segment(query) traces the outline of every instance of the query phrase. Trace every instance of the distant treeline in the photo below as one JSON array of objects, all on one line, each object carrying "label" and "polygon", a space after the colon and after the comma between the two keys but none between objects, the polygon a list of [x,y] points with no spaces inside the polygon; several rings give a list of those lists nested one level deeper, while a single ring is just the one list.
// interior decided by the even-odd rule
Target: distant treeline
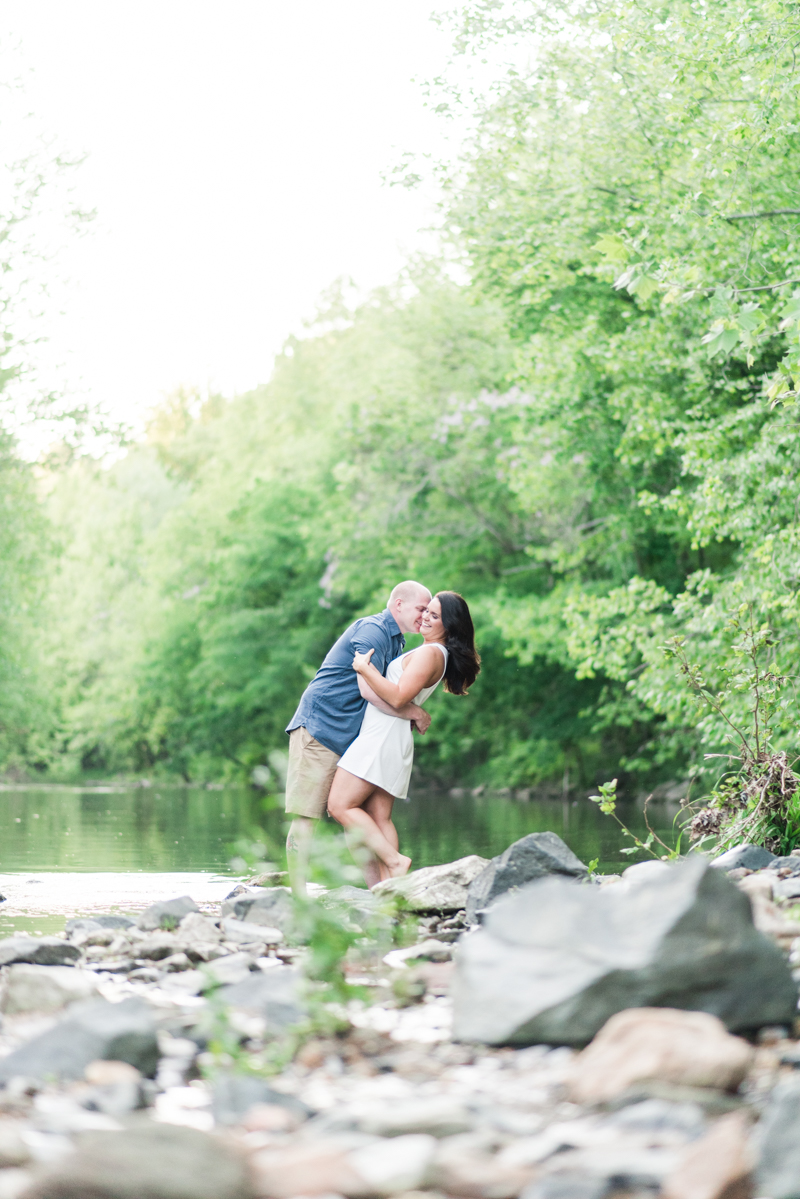
[{"label": "distant treeline", "polygon": [[[418,764],[427,775],[522,787],[564,777],[581,786],[620,772],[651,781],[703,765],[703,753],[726,752],[722,717],[702,714],[660,646],[677,632],[713,689],[733,670],[735,715],[736,634],[726,619],[744,603],[773,630],[770,666],[788,676],[798,675],[800,290],[799,130],[795,6],[779,3],[613,3],[582,6],[476,2],[462,11],[455,49],[482,55],[488,42],[531,43],[533,66],[508,71],[474,108],[475,136],[448,174],[441,264],[432,258],[352,310],[335,293],[305,337],[289,339],[268,385],[230,401],[177,392],[153,416],[146,440],[105,470],[85,457],[46,471],[21,464],[9,439],[3,446],[0,736],[4,768],[51,773],[169,770],[194,779],[247,774],[285,744],[282,729],[330,643],[351,618],[381,607],[392,584],[404,576],[463,592],[473,609],[485,668],[468,699],[435,696],[431,733],[419,743]],[[790,701],[774,717],[785,748],[798,746],[796,713]],[[456,259],[470,281],[453,283],[446,265]]]}]

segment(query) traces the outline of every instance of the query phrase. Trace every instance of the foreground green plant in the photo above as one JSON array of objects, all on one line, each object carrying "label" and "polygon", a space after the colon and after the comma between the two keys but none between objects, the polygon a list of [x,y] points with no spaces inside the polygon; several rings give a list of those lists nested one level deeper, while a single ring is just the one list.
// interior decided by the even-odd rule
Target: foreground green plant
[{"label": "foreground green plant", "polygon": [[[676,845],[672,848],[658,836],[649,824],[647,809],[650,797],[644,803],[644,818],[648,833],[647,837],[643,840],[626,826],[617,814],[616,810],[618,781],[616,778],[599,786],[600,794],[588,797],[597,804],[602,812],[613,817],[620,827],[624,835],[634,843],[630,846],[621,848],[620,852],[627,856],[639,852],[643,852],[658,860],[675,860],[680,857],[681,832],[678,836]],[[590,865],[590,875],[594,872],[593,868],[597,866],[597,858]]]},{"label": "foreground green plant", "polygon": [[[388,900],[372,907],[359,870],[342,837],[321,827],[310,846],[308,870],[310,882],[326,890],[301,897],[292,896],[293,914],[286,931],[288,943],[301,950],[297,965],[299,976],[299,997],[307,1013],[303,1020],[284,1029],[252,1033],[247,1020],[242,1021],[222,999],[222,989],[210,976],[205,993],[209,1003],[206,1025],[207,1049],[201,1064],[205,1075],[212,1078],[222,1071],[268,1077],[280,1072],[310,1038],[339,1036],[350,1027],[345,1008],[353,999],[370,1003],[372,996],[368,987],[350,982],[347,971],[354,954],[380,958],[403,935],[394,904]],[[247,865],[270,864],[266,859],[280,856],[262,833],[254,833],[250,841],[237,842],[236,849]],[[364,889],[364,906],[352,902],[356,895],[325,897],[343,887]]]},{"label": "foreground green plant", "polygon": [[[707,760],[717,757],[726,758],[738,765],[723,773],[701,810],[692,812],[688,826],[691,839],[700,844],[713,837],[722,850],[745,840],[783,856],[800,844],[800,781],[786,752],[773,747],[775,717],[784,714],[789,700],[785,693],[792,680],[774,667],[775,638],[767,621],[758,621],[752,603],[742,603],[735,615],[729,618],[727,630],[733,634],[733,664],[723,663],[719,668],[724,684],[716,691],[706,682],[698,665],[689,659],[684,638],[674,637],[664,647],[665,654],[677,662],[678,668],[698,702],[722,718],[736,753],[704,755]],[[731,700],[743,694],[747,697],[748,724],[733,720],[727,712]],[[773,657],[773,669],[763,663]]]}]

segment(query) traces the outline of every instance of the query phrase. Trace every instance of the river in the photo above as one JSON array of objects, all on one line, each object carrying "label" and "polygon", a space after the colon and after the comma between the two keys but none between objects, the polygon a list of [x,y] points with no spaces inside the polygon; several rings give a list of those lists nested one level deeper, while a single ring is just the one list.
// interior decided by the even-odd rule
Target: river
[{"label": "river", "polygon": [[[97,785],[67,786],[3,786],[0,790],[0,873],[33,871],[46,872],[226,872],[239,841],[262,835],[277,857],[283,836],[284,816],[277,799],[246,787],[154,786]],[[617,872],[630,860],[619,852],[626,843],[612,817],[604,816],[588,798],[546,799],[537,797],[523,803],[504,794],[415,791],[409,803],[397,802],[395,816],[404,852],[410,853],[417,868],[476,853],[489,858],[529,832],[548,830],[558,833],[584,862],[598,858],[602,872]],[[675,804],[651,804],[650,820],[663,839],[672,841]],[[640,834],[645,828],[640,805],[630,802],[618,805],[623,820]]]}]

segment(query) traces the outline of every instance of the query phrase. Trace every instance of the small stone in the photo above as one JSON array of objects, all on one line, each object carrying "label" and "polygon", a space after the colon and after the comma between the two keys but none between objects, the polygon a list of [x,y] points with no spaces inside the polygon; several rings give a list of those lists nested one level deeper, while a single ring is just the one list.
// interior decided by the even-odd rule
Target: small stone
[{"label": "small stone", "polygon": [[200,941],[187,939],[182,941],[182,948],[192,962],[210,962],[227,955],[230,951],[218,943],[207,940]]},{"label": "small stone", "polygon": [[627,1009],[611,1017],[586,1049],[574,1058],[568,1079],[569,1098],[578,1103],[602,1103],[621,1095],[637,1082],[655,1079],[677,1084],[735,1090],[744,1078],[753,1058],[753,1051],[746,1041],[729,1034],[719,1019],[707,1013],[682,1011],[666,1008]]},{"label": "small stone", "polygon": [[194,942],[218,944],[222,938],[220,930],[212,920],[198,912],[191,912],[180,921],[179,930],[181,938]]},{"label": "small stone", "polygon": [[391,1104],[385,1102],[370,1112],[366,1117],[359,1120],[359,1128],[364,1132],[384,1137],[394,1137],[402,1135],[423,1133],[438,1138],[442,1138],[469,1131],[474,1127],[475,1117],[457,1100],[446,1097],[419,1097],[413,1100]]},{"label": "small stone", "polygon": [[108,929],[100,928],[86,932],[81,939],[82,946],[110,946],[115,939],[115,934],[114,930]]},{"label": "small stone", "polygon": [[452,957],[452,949],[451,945],[435,939],[428,939],[418,944],[404,949],[392,950],[383,957],[382,961],[393,969],[404,968],[410,962],[416,960],[423,960],[437,962],[449,962]]},{"label": "small stone", "polygon": [[222,920],[223,935],[227,940],[236,944],[251,944],[258,942],[268,945],[279,945],[284,939],[284,934],[280,929],[249,921],[242,921],[229,917]]},{"label": "small stone", "polygon": [[268,1028],[281,1029],[300,1022],[306,1017],[299,995],[299,974],[290,967],[276,967],[266,972],[258,970],[236,984],[222,988],[218,996],[226,1005],[250,1011],[263,1017],[267,1022]]},{"label": "small stone", "polygon": [[774,855],[764,848],[743,842],[710,861],[713,868],[725,871],[729,869],[743,867],[755,871],[769,866],[777,859]]},{"label": "small stone", "polygon": [[142,1077],[140,1071],[127,1062],[112,1060],[105,1060],[99,1059],[89,1063],[86,1068],[84,1074],[86,1081],[94,1085],[103,1086],[109,1086],[124,1082],[140,1082]]},{"label": "small stone", "polygon": [[391,1196],[423,1186],[429,1174],[437,1146],[435,1137],[418,1134],[384,1139],[354,1150],[349,1155],[349,1163],[358,1177],[363,1180],[365,1193],[381,1196]]},{"label": "small stone", "polygon": [[128,979],[135,981],[139,981],[149,983],[158,983],[162,977],[161,972],[153,967],[139,967],[128,972]]},{"label": "small stone", "polygon": [[102,925],[95,918],[73,918],[66,921],[65,926],[65,932],[68,937],[76,933],[87,933],[101,929]]},{"label": "small stone", "polygon": [[139,917],[136,923],[139,928],[148,931],[158,929],[174,929],[187,914],[200,911],[195,903],[188,895],[170,900],[160,901],[149,906]]},{"label": "small stone", "polygon": [[161,960],[161,968],[168,972],[180,972],[188,970],[192,968],[192,963],[186,953],[182,952],[177,952]]},{"label": "small stone", "polygon": [[25,1166],[31,1159],[31,1153],[21,1134],[21,1128],[16,1124],[9,1121],[1,1121],[0,1126],[0,1169],[5,1170],[11,1168]]},{"label": "small stone", "polygon": [[108,929],[128,929],[134,927],[136,922],[131,918],[118,913],[111,913],[109,914],[95,915],[92,919],[99,923],[101,927]]},{"label": "small stone", "polygon": [[641,862],[635,863],[625,869],[621,877],[623,881],[630,883],[638,883],[669,871],[668,863],[657,860],[648,860]]},{"label": "small stone", "polygon": [[223,903],[239,896],[252,893],[249,885],[239,883],[224,898]]},{"label": "small stone", "polygon": [[795,876],[782,879],[775,883],[772,889],[775,898],[782,899],[795,899],[800,897],[800,877]]},{"label": "small stone", "polygon": [[179,949],[179,943],[176,937],[168,932],[160,932],[156,935],[136,943],[134,950],[138,958],[151,961],[159,961],[173,955]]},{"label": "small stone", "polygon": [[[748,1141],[750,1122],[742,1112],[733,1112],[720,1118],[705,1136],[691,1144],[684,1154],[678,1166],[668,1175],[663,1184],[661,1194],[662,1199],[750,1199],[754,1152]],[[775,1191],[769,1191],[770,1196],[782,1199]],[[799,1189],[795,1186],[793,1194],[797,1194]]]},{"label": "small stone", "polygon": [[494,1146],[491,1140],[481,1133],[470,1133],[446,1138],[440,1142],[429,1172],[429,1181],[448,1195],[464,1196],[468,1199],[515,1199],[531,1180],[533,1168],[500,1163],[492,1150]]},{"label": "small stone", "polygon": [[221,907],[221,918],[232,917],[240,921],[261,924],[267,927],[285,929],[290,927],[294,918],[293,898],[289,889],[282,887],[274,887],[253,892],[224,901]]},{"label": "small stone", "polygon": [[16,963],[26,963],[47,966],[64,965],[76,961],[81,956],[79,948],[62,939],[53,937],[33,937],[19,935],[0,940],[0,967]]},{"label": "small stone", "polygon": [[470,855],[456,861],[414,871],[400,878],[384,880],[371,889],[374,895],[400,898],[410,911],[457,911],[466,907],[469,886],[490,862],[476,855]]},{"label": "small stone", "polygon": [[33,1180],[33,1174],[27,1170],[6,1168],[0,1174],[0,1199],[21,1199],[28,1193],[28,1189]]},{"label": "small stone", "polygon": [[776,879],[772,872],[765,873],[751,873],[737,882],[738,888],[753,899],[759,898],[768,901],[773,900],[773,887]]},{"label": "small stone", "polygon": [[520,1199],[604,1199],[608,1194],[608,1180],[601,1177],[594,1177],[574,1171],[567,1171],[562,1173],[551,1175],[530,1183],[520,1194]]},{"label": "small stone", "polygon": [[214,1081],[212,1095],[212,1109],[216,1124],[233,1125],[240,1123],[243,1116],[259,1106],[282,1110],[291,1114],[294,1124],[306,1120],[312,1114],[310,1109],[297,1098],[274,1089],[264,1079],[249,1075],[221,1074]]},{"label": "small stone", "polygon": [[702,1108],[697,1102],[676,1102],[655,1098],[650,1098],[627,1104],[607,1118],[607,1125],[627,1131],[638,1132],[659,1132],[663,1130],[677,1131],[694,1138],[702,1132],[706,1123],[706,1118]]},{"label": "small stone", "polygon": [[288,1132],[293,1131],[298,1127],[300,1122],[297,1116],[287,1108],[273,1103],[256,1103],[246,1111],[239,1121],[242,1127],[248,1131],[275,1132]]},{"label": "small stone", "polygon": [[166,973],[159,982],[163,988],[172,992],[178,992],[185,995],[199,995],[208,985],[199,970],[191,969],[185,971]]},{"label": "small stone", "polygon": [[254,1199],[254,1192],[245,1161],[218,1138],[190,1128],[167,1124],[127,1127],[124,1132],[85,1133],[81,1138],[78,1150],[58,1163],[35,1182],[26,1195],[26,1199],[142,1199],[234,1199]]},{"label": "small stone", "polygon": [[363,1142],[363,1137],[331,1137],[287,1146],[271,1147],[255,1152],[250,1159],[258,1195],[278,1199],[291,1199],[298,1196],[323,1196],[330,1199],[335,1195],[348,1196],[348,1199],[363,1199],[372,1194],[349,1160],[348,1155],[355,1145]]},{"label": "small stone", "polygon": [[798,1199],[800,1195],[800,1079],[790,1078],[777,1085],[772,1093],[757,1132],[755,1140],[759,1161],[756,1171],[755,1193],[760,1196],[767,1196],[771,1199]]},{"label": "small stone", "polygon": [[381,906],[380,896],[375,896],[374,891],[349,885],[345,885],[330,890],[320,897],[320,901],[325,908],[344,908],[366,916],[372,916]]},{"label": "small stone", "polygon": [[54,1012],[75,1001],[86,999],[97,991],[97,976],[90,972],[67,966],[45,966],[19,963],[6,968],[0,995],[0,1010],[8,1015],[26,1012]]},{"label": "small stone", "polygon": [[158,1062],[158,1049],[154,1018],[150,1007],[139,998],[130,998],[115,1004],[102,999],[89,1000],[75,1005],[67,1017],[46,1032],[25,1043],[0,1061],[0,1084],[20,1076],[37,1080],[52,1077],[71,1079],[82,1079],[87,1065],[97,1059],[127,1061],[149,1076],[154,1073]]},{"label": "small stone", "polygon": [[211,984],[225,984],[230,985],[238,983],[249,977],[251,971],[255,964],[255,960],[252,955],[242,952],[238,952],[210,962],[202,967],[202,974],[209,978]]}]

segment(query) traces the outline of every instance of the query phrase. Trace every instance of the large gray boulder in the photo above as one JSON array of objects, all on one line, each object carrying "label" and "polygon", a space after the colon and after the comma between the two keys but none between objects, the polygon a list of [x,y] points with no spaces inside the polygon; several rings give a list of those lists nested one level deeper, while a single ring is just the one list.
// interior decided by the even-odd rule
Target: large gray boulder
[{"label": "large gray boulder", "polygon": [[398,878],[384,880],[373,887],[373,895],[398,898],[410,911],[427,912],[453,912],[465,909],[469,886],[490,862],[486,859],[474,854],[452,862],[420,869]]},{"label": "large gray boulder", "polygon": [[469,886],[466,911],[468,921],[473,924],[478,918],[478,913],[485,909],[499,896],[532,881],[551,875],[559,875],[581,880],[588,878],[587,868],[555,833],[547,831],[532,833],[515,842],[500,855],[496,856]]},{"label": "large gray boulder", "polygon": [[25,1043],[0,1061],[0,1085],[15,1077],[23,1077],[41,1080],[53,1077],[67,1079],[81,1079],[88,1064],[99,1059],[128,1062],[146,1075],[154,1075],[159,1055],[154,1017],[149,1006],[139,998],[131,998],[113,1004],[103,999],[88,1000],[74,1005],[66,1018],[46,1032]]},{"label": "large gray boulder", "polygon": [[798,994],[787,962],[776,945],[754,929],[749,899],[701,855],[670,866],[668,871],[622,886],[603,888],[577,887],[564,879],[552,878],[533,883],[497,901],[487,912],[483,926],[462,940],[456,954],[454,1033],[457,1039],[495,1044],[585,1044],[614,1013],[628,1008],[665,1007],[711,1012],[735,1032],[793,1022]]},{"label": "large gray boulder", "polygon": [[771,852],[762,847],[747,843],[742,843],[721,854],[712,860],[711,864],[714,868],[726,871],[739,868],[744,868],[755,871],[771,866],[778,860]]},{"label": "large gray boulder", "polygon": [[255,1192],[245,1160],[230,1146],[218,1138],[194,1129],[167,1124],[143,1124],[117,1132],[108,1131],[85,1133],[80,1137],[77,1152],[62,1159],[40,1176],[26,1192],[26,1199],[254,1199]]}]

